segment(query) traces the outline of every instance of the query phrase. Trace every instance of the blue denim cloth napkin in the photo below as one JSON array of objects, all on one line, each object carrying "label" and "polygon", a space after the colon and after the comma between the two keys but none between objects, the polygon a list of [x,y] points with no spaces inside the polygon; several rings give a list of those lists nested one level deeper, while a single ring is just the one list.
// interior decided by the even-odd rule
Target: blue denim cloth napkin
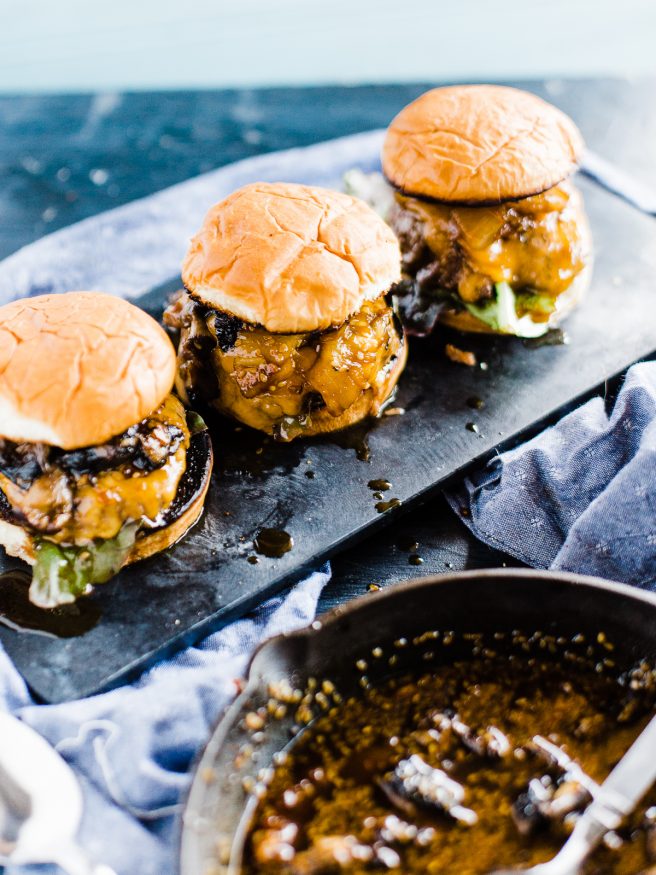
[{"label": "blue denim cloth napkin", "polygon": [[644,362],[631,367],[609,415],[602,397],[594,398],[530,441],[492,460],[485,468],[474,473],[446,498],[479,539],[537,568],[550,568],[594,575],[656,589],[656,362]]},{"label": "blue denim cloth napkin", "polygon": [[[144,674],[133,684],[91,698],[55,705],[36,705],[12,663],[0,646],[0,706],[26,722],[48,740],[75,770],[83,788],[85,811],[79,839],[93,859],[111,865],[119,875],[173,875],[177,870],[177,819],[189,780],[189,768],[223,710],[238,692],[238,680],[243,678],[250,654],[261,641],[275,634],[305,626],[314,618],[319,595],[330,574],[328,565],[294,587],[288,594],[269,600],[252,615],[234,623]],[[35,868],[8,866],[5,875],[28,875]],[[37,869],[43,875],[59,872],[58,867],[42,866]]]},{"label": "blue denim cloth napkin", "polygon": [[[328,565],[281,597],[270,601],[249,618],[235,623],[147,673],[136,683],[90,699],[53,706],[35,705],[18,673],[0,646],[0,706],[29,723],[59,750],[81,779],[85,800],[85,815],[80,837],[84,847],[95,860],[111,864],[119,875],[170,875],[176,871],[176,817],[189,779],[188,770],[218,716],[237,692],[236,679],[242,677],[251,652],[259,642],[274,634],[308,624],[314,617],[319,595],[331,572]],[[54,233],[22,249],[0,263],[0,305],[18,297],[77,289],[93,289],[131,298],[176,276],[190,237],[200,225],[209,206],[246,182],[285,180],[340,187],[342,174],[356,164],[366,171],[377,165],[383,132],[372,132],[310,147],[260,156],[215,170]],[[35,871],[13,866],[7,869],[7,875]],[[38,871],[48,875],[59,870],[41,866]]]},{"label": "blue denim cloth napkin", "polygon": [[[112,865],[119,875],[171,875],[175,870],[175,817],[188,782],[188,768],[218,715],[236,692],[235,679],[243,675],[251,649],[269,635],[307,624],[314,616],[319,595],[330,574],[327,566],[284,596],[270,601],[251,617],[238,622],[148,672],[136,683],[94,698],[52,706],[35,705],[16,670],[0,647],[0,707],[11,711],[43,734],[75,769],[83,786],[86,808],[80,836],[85,849],[98,860]],[[646,584],[656,579],[654,416],[656,404],[656,365],[640,365],[632,370],[610,421],[600,399],[593,401],[538,438],[504,456],[449,497],[454,506],[471,509],[471,529],[482,539],[536,566],[568,568]],[[197,229],[208,206],[247,181],[283,179],[339,187],[343,173],[355,165],[365,171],[377,169],[383,132],[376,131],[302,149],[266,155],[217,170],[43,238],[0,263],[0,304],[19,296],[86,288],[132,297],[176,275],[190,235]],[[10,866],[6,875],[27,875],[28,870]],[[44,875],[54,872],[49,866],[39,868]]]}]

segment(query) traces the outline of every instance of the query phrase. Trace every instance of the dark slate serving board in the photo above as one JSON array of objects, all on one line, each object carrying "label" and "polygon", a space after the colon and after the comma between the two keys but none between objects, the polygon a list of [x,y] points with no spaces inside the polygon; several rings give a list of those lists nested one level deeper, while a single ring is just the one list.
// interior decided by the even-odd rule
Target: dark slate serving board
[{"label": "dark slate serving board", "polygon": [[[570,345],[530,349],[518,340],[486,338],[455,340],[487,363],[487,370],[454,365],[442,355],[445,335],[411,343],[411,357],[394,404],[406,409],[406,414],[385,417],[368,431],[357,429],[347,436],[282,445],[226,421],[215,424],[215,473],[203,519],[182,542],[163,555],[132,567],[80,603],[78,625],[83,634],[62,638],[51,632],[30,633],[0,626],[0,640],[36,694],[47,702],[83,696],[110,687],[168,653],[237,617],[375,526],[387,525],[400,513],[430,495],[470,466],[527,434],[590,393],[633,362],[656,351],[656,223],[586,180],[580,180],[590,215],[597,254],[593,287],[584,305],[567,322]],[[255,535],[262,526],[286,529],[296,541],[293,550],[278,560],[260,557],[258,565],[249,563]],[[401,506],[380,515],[368,481],[386,477],[394,485],[384,498],[399,498]],[[174,284],[146,295],[140,303],[155,313]],[[19,561],[0,557],[0,574],[21,567]],[[360,461],[355,450],[365,440],[369,447],[369,462]],[[482,411],[470,408],[466,401],[475,396],[486,402]],[[8,610],[7,601],[0,576],[0,612]],[[466,427],[475,421],[478,433]]]}]

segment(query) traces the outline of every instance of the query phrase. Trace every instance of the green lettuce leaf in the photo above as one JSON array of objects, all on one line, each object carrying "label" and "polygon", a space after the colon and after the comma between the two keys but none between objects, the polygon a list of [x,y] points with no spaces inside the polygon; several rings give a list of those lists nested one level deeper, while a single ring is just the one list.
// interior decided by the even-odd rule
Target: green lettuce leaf
[{"label": "green lettuce leaf", "polygon": [[517,296],[517,302],[520,308],[528,313],[537,313],[541,315],[548,316],[552,315],[557,309],[556,299],[548,295],[528,292],[524,292]]},{"label": "green lettuce leaf", "polygon": [[517,316],[516,299],[515,294],[508,283],[495,283],[496,297],[481,305],[465,303],[465,306],[470,313],[496,331],[506,334],[529,338],[541,336],[547,332],[549,328],[548,322],[534,322],[528,314],[521,317]]},{"label": "green lettuce leaf", "polygon": [[85,593],[91,585],[107,582],[119,571],[134,545],[138,528],[138,523],[131,523],[124,526],[115,538],[108,540],[98,540],[86,547],[63,547],[45,539],[38,541],[35,548],[36,558],[30,590],[30,600],[37,606],[48,609],[72,602]]},{"label": "green lettuce leaf", "polygon": [[194,435],[202,431],[207,430],[207,426],[202,416],[194,411],[189,410],[186,414],[187,425],[191,434]]}]

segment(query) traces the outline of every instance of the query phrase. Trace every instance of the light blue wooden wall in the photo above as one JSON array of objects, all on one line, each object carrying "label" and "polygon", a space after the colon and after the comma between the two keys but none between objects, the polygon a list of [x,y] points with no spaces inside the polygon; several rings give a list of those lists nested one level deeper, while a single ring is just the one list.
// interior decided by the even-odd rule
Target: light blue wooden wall
[{"label": "light blue wooden wall", "polygon": [[406,80],[491,79],[513,76],[636,75],[656,72],[656,0],[367,0],[131,0],[0,0],[0,91],[119,89]]}]

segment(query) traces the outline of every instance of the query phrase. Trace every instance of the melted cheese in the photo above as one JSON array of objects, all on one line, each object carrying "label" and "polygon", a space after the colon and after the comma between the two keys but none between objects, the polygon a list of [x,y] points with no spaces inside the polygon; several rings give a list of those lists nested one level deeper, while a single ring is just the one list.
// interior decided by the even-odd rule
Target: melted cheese
[{"label": "melted cheese", "polygon": [[149,425],[156,429],[158,423],[169,423],[183,430],[184,438],[177,450],[161,467],[151,471],[133,471],[124,466],[94,475],[84,475],[74,479],[55,467],[35,479],[27,489],[23,489],[0,473],[0,486],[10,504],[31,528],[59,544],[82,545],[96,538],[109,539],[115,537],[126,522],[135,521],[154,526],[161,515],[173,501],[180,481],[186,469],[186,458],[189,436],[184,409],[180,401],[170,395],[161,406],[149,419]]},{"label": "melted cheese", "polygon": [[286,417],[298,418],[300,428],[303,419],[312,408],[312,401],[322,404],[330,415],[337,417],[358,401],[365,392],[372,391],[372,414],[377,413],[389,390],[387,384],[387,367],[402,349],[402,340],[394,324],[393,311],[384,298],[363,304],[361,309],[338,328],[310,334],[281,335],[271,333],[260,327],[245,326],[239,331],[234,345],[226,351],[216,348],[212,354],[219,387],[219,396],[213,403],[220,410],[255,428],[269,432]]},{"label": "melted cheese", "polygon": [[529,289],[555,297],[565,291],[584,266],[587,254],[587,236],[581,220],[582,212],[580,193],[572,186],[565,182],[541,194],[518,201],[487,207],[457,207],[420,201],[413,198],[397,195],[398,203],[421,220],[426,243],[438,258],[446,260],[458,247],[464,262],[457,279],[457,290],[464,301],[475,302],[489,294],[491,286],[504,281],[516,291]]}]

